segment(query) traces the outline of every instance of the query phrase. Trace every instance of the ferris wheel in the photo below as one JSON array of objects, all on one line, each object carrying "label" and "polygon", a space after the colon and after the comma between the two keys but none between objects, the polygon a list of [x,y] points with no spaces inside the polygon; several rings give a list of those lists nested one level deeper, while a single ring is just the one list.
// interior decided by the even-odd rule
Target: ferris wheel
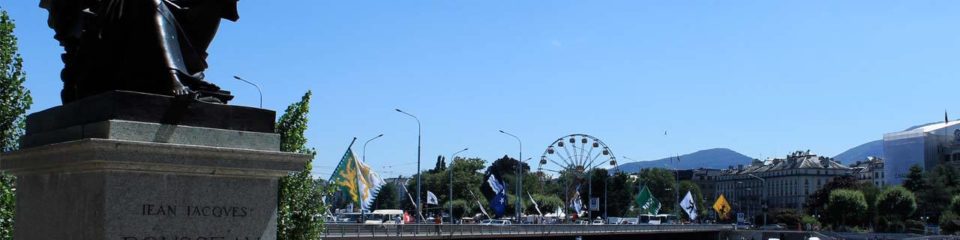
[{"label": "ferris wheel", "polygon": [[617,164],[616,157],[608,146],[598,138],[587,134],[571,134],[554,140],[542,154],[538,168],[538,172],[541,176],[546,177],[550,174],[572,174],[580,179],[591,169],[607,164],[616,168]]}]

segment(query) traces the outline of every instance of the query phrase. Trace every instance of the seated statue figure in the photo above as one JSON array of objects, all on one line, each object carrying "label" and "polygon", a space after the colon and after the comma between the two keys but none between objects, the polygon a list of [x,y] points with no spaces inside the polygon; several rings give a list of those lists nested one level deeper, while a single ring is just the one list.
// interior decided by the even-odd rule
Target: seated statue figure
[{"label": "seated statue figure", "polygon": [[236,21],[239,17],[237,11],[237,0],[41,0],[40,7],[49,10],[48,25],[55,30],[55,38],[66,51],[61,56],[65,66],[60,75],[64,85],[61,95],[63,103],[68,103],[85,97],[112,90],[125,90],[194,98],[206,102],[225,103],[234,97],[227,91],[221,90],[218,86],[204,80],[204,71],[207,67],[207,50],[215,35],[222,19]]}]

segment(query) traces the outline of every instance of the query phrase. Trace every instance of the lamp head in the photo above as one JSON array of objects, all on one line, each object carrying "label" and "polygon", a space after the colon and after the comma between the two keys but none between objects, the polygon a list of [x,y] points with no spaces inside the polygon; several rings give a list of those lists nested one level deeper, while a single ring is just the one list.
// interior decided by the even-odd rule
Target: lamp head
[{"label": "lamp head", "polygon": [[240,77],[235,75],[232,77],[238,80],[244,80]]}]

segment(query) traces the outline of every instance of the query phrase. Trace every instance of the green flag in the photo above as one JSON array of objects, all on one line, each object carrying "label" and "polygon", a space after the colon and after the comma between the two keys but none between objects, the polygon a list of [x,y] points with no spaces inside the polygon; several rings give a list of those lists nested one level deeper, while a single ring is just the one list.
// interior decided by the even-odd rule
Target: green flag
[{"label": "green flag", "polygon": [[637,196],[636,201],[639,206],[642,214],[649,214],[653,215],[658,214],[661,207],[660,203],[652,194],[645,185]]},{"label": "green flag", "polygon": [[355,206],[360,207],[362,206],[361,186],[358,186],[359,170],[358,162],[356,157],[353,153],[349,147],[338,165],[337,169],[332,174],[329,180],[330,184],[335,185],[339,193],[340,192],[347,193],[347,197],[349,198],[349,202],[354,203]]}]

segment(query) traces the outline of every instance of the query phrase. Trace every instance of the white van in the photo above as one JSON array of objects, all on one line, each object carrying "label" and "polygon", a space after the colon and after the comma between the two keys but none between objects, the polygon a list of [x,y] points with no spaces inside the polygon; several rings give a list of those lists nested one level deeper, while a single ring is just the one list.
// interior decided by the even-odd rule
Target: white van
[{"label": "white van", "polygon": [[395,209],[381,209],[379,210],[375,210],[371,213],[366,214],[364,224],[374,224],[378,225],[383,224],[403,224],[403,210]]}]

